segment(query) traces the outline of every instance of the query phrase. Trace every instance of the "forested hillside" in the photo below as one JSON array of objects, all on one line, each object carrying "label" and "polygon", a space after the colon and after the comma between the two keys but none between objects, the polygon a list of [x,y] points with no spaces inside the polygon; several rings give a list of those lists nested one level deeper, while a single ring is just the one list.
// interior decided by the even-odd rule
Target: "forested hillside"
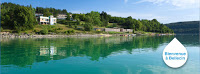
[{"label": "forested hillside", "polygon": [[[66,19],[62,20],[58,20],[57,24],[58,23],[63,24],[72,28],[76,29],[78,25],[79,26],[83,26],[84,27],[83,31],[92,31],[94,26],[96,27],[111,28],[116,27],[123,28],[132,29],[135,31],[153,32],[160,33],[173,33],[173,30],[170,29],[166,26],[159,22],[155,19],[150,20],[142,19],[133,19],[135,18],[130,16],[128,17],[120,17],[112,16],[103,11],[102,12],[92,11],[88,13],[81,14],[76,14],[68,12],[66,9],[62,9],[48,8],[39,7],[33,8],[31,5],[25,6],[20,5],[11,3],[2,3],[1,6],[1,31],[4,29],[9,29],[14,30],[19,33],[19,32],[24,31],[30,30],[34,30],[34,27],[37,25],[38,21],[36,21],[35,13],[40,13],[44,14],[44,16],[54,15],[55,17],[59,14],[66,14],[67,16],[72,15],[73,20],[71,20],[68,16]],[[77,23],[75,24],[71,24],[71,22],[73,23]],[[81,24],[80,22],[85,22]],[[113,25],[108,25],[111,24]]]},{"label": "forested hillside", "polygon": [[166,24],[164,25],[168,26],[170,29],[175,30],[173,31],[177,34],[198,34],[199,32],[199,21],[189,21],[185,22],[179,22]]},{"label": "forested hillside", "polygon": [[17,4],[9,3],[2,3],[1,6],[1,30],[4,29],[12,29],[18,32],[27,30],[35,28],[34,27],[34,25],[38,24],[37,23],[35,15],[35,9],[31,7],[33,6],[29,5],[31,6],[22,6]]}]

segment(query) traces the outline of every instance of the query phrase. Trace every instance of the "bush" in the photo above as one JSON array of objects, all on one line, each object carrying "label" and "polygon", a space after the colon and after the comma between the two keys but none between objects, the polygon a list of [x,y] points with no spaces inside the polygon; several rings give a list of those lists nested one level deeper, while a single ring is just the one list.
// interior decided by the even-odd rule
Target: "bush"
[{"label": "bush", "polygon": [[72,26],[73,25],[69,24],[69,28],[72,28]]},{"label": "bush", "polygon": [[80,25],[80,21],[76,21],[76,24],[79,25]]},{"label": "bush", "polygon": [[103,31],[96,31],[96,33],[97,33],[100,34],[98,33],[103,33]]},{"label": "bush", "polygon": [[0,29],[1,33],[3,30],[2,26]]},{"label": "bush", "polygon": [[112,27],[117,27],[117,24],[115,23],[114,22]]},{"label": "bush", "polygon": [[25,34],[28,34],[27,30],[26,32],[25,30]]},{"label": "bush", "polygon": [[92,24],[90,23],[86,23],[88,24],[84,24],[84,30],[87,31],[91,31],[93,28]]},{"label": "bush", "polygon": [[77,25],[75,25],[74,28],[77,29]]},{"label": "bush", "polygon": [[67,34],[72,34],[76,32],[73,30],[68,30],[64,32]]},{"label": "bush", "polygon": [[65,24],[65,20],[59,20],[58,18],[58,23]]},{"label": "bush", "polygon": [[57,30],[63,30],[63,28],[57,28]]},{"label": "bush", "polygon": [[135,30],[133,30],[132,33],[135,33]]},{"label": "bush", "polygon": [[50,25],[50,28],[55,28],[57,26],[53,25]]},{"label": "bush", "polygon": [[48,30],[46,29],[44,29],[40,31],[40,35],[41,34],[45,35],[48,34]]},{"label": "bush", "polygon": [[73,30],[71,30],[71,33],[75,33],[75,31]]}]

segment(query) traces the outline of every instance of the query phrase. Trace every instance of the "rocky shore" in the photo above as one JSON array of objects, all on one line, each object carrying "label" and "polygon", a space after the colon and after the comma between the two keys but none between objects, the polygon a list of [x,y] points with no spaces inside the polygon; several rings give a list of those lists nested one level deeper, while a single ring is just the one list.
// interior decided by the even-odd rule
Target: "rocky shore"
[{"label": "rocky shore", "polygon": [[113,35],[105,34],[81,34],[67,35],[34,35],[24,34],[20,35],[16,34],[0,34],[0,37],[3,38],[47,38],[60,37],[99,37],[103,36],[108,37]]},{"label": "rocky shore", "polygon": [[[20,34],[12,33],[4,32],[0,32],[0,38],[47,38],[62,37],[102,37],[103,35],[103,37],[118,36],[136,36],[136,34],[78,34],[68,35],[61,35],[63,34],[59,35],[42,35],[34,34],[36,35],[24,34]],[[156,35],[156,36],[167,35],[172,35],[174,34],[148,34],[151,36],[155,36]],[[137,34],[138,35],[146,35],[144,34]]]}]

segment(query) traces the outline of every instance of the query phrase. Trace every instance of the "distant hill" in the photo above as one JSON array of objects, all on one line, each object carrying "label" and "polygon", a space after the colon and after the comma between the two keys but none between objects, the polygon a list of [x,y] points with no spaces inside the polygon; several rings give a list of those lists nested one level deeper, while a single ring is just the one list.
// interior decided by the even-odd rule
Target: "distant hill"
[{"label": "distant hill", "polygon": [[184,22],[178,22],[174,23],[164,24],[174,31],[174,33],[179,34],[198,34],[199,32],[199,21],[188,21]]}]

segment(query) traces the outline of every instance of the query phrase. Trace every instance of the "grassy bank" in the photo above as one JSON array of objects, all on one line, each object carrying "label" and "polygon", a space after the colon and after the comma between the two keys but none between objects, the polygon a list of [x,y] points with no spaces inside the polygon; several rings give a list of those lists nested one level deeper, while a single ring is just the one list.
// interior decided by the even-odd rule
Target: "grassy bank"
[{"label": "grassy bank", "polygon": [[[93,31],[84,31],[83,25],[75,25],[71,26],[57,23],[56,25],[35,25],[34,29],[25,31],[21,31],[20,33],[31,34],[78,34],[76,33],[80,34],[78,33],[85,34],[101,34],[99,33],[108,34],[125,34],[127,33],[119,32],[111,32],[97,31],[91,30]],[[2,32],[16,33],[16,31],[14,30],[7,29],[3,29]],[[106,27],[101,27],[93,26],[93,28],[104,28]]]},{"label": "grassy bank", "polygon": [[[17,34],[23,34],[38,35],[67,35],[82,34],[130,34],[145,35],[150,35],[161,34],[159,33],[148,32],[140,31],[135,31],[134,33],[130,32],[109,32],[101,31],[97,31],[91,30],[93,31],[84,31],[84,29],[83,25],[69,25],[61,24],[57,23],[56,25],[38,25],[40,24],[33,26],[35,27],[31,30],[22,31],[19,33]],[[2,32],[16,33],[16,31],[14,30],[7,29],[3,29]],[[93,26],[93,28],[105,28],[107,27],[103,27]],[[114,26],[112,25],[116,23],[114,23],[109,23],[108,27],[109,26]],[[80,23],[84,23],[86,22],[82,22]]]}]

